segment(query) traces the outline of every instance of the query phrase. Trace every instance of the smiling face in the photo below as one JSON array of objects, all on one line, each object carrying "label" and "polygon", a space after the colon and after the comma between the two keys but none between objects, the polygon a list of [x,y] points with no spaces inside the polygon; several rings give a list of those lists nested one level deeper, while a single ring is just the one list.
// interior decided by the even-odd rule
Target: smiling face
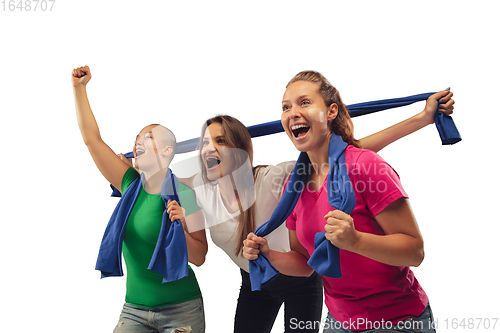
[{"label": "smiling face", "polygon": [[214,122],[207,127],[203,136],[201,150],[200,152],[203,165],[206,171],[207,178],[210,180],[216,180],[227,175],[236,169],[236,165],[234,155],[235,149],[229,146],[225,137],[222,125],[220,123]]},{"label": "smiling face", "polygon": [[159,170],[168,167],[169,163],[173,156],[174,152],[173,146],[169,144],[167,129],[162,126],[156,125],[147,126],[137,135],[133,150],[135,161],[135,167],[139,168],[142,171],[148,171]]},{"label": "smiling face", "polygon": [[330,133],[329,127],[330,123],[337,115],[338,109],[337,104],[334,103],[327,107],[323,98],[319,91],[319,87],[318,83],[303,81],[296,81],[288,86],[283,98],[282,107],[283,112],[281,118],[282,125],[285,131],[298,150],[302,152],[314,151],[325,146],[328,147],[328,140]]}]

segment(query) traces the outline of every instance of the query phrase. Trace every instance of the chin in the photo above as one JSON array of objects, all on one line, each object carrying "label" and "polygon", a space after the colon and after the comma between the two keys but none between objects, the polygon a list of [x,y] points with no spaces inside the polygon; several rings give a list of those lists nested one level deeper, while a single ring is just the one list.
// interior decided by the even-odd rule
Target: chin
[{"label": "chin", "polygon": [[211,181],[215,181],[221,178],[218,170],[211,170],[206,172],[207,179]]}]

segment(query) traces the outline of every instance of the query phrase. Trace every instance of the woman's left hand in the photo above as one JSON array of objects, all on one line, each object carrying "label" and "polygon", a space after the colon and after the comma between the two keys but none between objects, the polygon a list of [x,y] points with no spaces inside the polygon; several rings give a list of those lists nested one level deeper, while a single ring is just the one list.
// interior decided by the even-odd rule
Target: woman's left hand
[{"label": "woman's left hand", "polygon": [[177,219],[179,219],[182,223],[185,229],[186,228],[185,213],[185,209],[180,206],[175,200],[173,201],[169,200],[167,203],[167,213],[172,222],[173,222]]},{"label": "woman's left hand", "polygon": [[446,115],[450,115],[453,113],[455,100],[454,102],[453,98],[452,100],[453,94],[450,90],[441,91],[436,93],[432,95],[427,99],[425,108],[422,112],[425,118],[427,123],[431,124],[434,123],[434,117],[437,111],[441,111]]},{"label": "woman's left hand", "polygon": [[339,210],[330,211],[324,218],[327,222],[324,228],[326,232],[325,236],[332,244],[341,249],[348,250],[352,251],[357,245],[359,240],[359,234],[356,230],[353,222],[353,218],[349,215]]}]

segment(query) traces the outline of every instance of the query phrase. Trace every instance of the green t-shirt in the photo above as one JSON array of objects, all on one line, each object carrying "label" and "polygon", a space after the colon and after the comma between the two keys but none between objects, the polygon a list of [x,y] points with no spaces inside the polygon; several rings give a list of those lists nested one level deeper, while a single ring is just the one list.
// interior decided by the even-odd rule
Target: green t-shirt
[{"label": "green t-shirt", "polygon": [[[126,225],[123,243],[123,253],[127,270],[126,302],[141,307],[152,308],[181,303],[201,297],[201,292],[194,273],[188,265],[188,276],[177,281],[162,283],[163,276],[147,269],[155,248],[161,227],[163,213],[165,209],[165,204],[160,194],[148,194],[142,186],[137,200],[132,210]],[[200,209],[197,205],[195,195],[191,189],[179,183],[178,191],[182,206],[185,210],[186,216]],[[128,168],[122,180],[122,194],[140,174],[133,168]]]}]

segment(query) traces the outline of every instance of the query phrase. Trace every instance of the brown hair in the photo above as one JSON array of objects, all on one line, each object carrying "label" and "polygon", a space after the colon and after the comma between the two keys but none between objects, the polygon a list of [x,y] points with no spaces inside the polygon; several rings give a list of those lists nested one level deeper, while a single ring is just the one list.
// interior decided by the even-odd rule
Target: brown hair
[{"label": "brown hair", "polygon": [[[207,127],[213,123],[217,123],[221,124],[224,137],[229,147],[239,149],[235,149],[235,161],[236,163],[235,170],[243,165],[248,159],[253,167],[253,147],[250,134],[245,126],[237,119],[228,115],[219,115],[207,120],[203,126],[200,138],[200,152],[199,157],[201,165],[203,165],[201,150],[203,139]],[[236,232],[239,236],[237,245],[235,249],[235,254],[239,255],[243,246],[243,242],[249,233],[255,231],[255,214],[254,191],[248,190],[254,188],[254,184],[245,184],[239,188],[249,189],[239,193],[234,190],[240,209],[239,222]],[[241,207],[241,201],[247,202],[252,199],[251,206],[244,211]],[[208,181],[206,169],[202,167],[202,176],[206,183]],[[255,177],[260,167],[252,168],[253,176],[252,178],[255,182]],[[248,179],[247,176],[242,178]],[[252,198],[247,197],[252,195]]]},{"label": "brown hair", "polygon": [[306,81],[316,83],[318,84],[318,91],[322,97],[327,107],[334,103],[338,105],[338,115],[330,124],[330,131],[342,137],[343,141],[356,147],[360,148],[361,146],[358,140],[355,139],[353,134],[354,130],[353,123],[346,106],[343,102],[338,91],[321,73],[314,71],[302,71],[293,77],[286,86],[287,89],[292,83],[299,81]]}]

